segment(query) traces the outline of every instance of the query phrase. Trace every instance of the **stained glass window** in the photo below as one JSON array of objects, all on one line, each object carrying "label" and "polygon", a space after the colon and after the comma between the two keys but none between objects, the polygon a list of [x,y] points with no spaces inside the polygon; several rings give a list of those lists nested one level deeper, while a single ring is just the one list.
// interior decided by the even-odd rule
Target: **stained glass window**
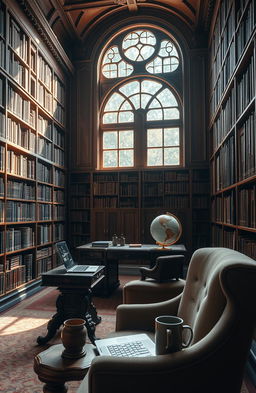
[{"label": "stained glass window", "polygon": [[181,60],[177,46],[168,34],[154,28],[135,28],[115,36],[103,53],[100,70],[101,74],[100,83],[102,94],[101,100],[100,123],[101,136],[100,151],[100,168],[118,168],[144,166],[148,167],[163,166],[179,166],[183,164],[181,129],[182,131],[182,89],[173,86],[174,79],[169,79],[174,71],[180,77],[176,79],[181,81]]}]

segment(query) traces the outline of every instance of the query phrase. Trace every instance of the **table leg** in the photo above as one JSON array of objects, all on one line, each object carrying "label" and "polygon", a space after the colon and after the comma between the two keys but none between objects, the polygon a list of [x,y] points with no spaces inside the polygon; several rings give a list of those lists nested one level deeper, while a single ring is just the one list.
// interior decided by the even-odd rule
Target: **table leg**
[{"label": "table leg", "polygon": [[43,392],[46,393],[67,393],[68,389],[67,385],[65,383],[61,384],[57,383],[49,382],[43,386]]},{"label": "table leg", "polygon": [[46,336],[40,336],[37,338],[37,342],[40,346],[46,343],[52,338],[53,338],[57,331],[64,322],[65,320],[73,318],[81,318],[85,320],[89,339],[94,344],[96,339],[95,332],[95,325],[101,322],[101,317],[98,316],[96,309],[92,302],[91,295],[91,290],[87,289],[65,288],[58,288],[61,292],[56,301],[57,313],[53,315],[52,319],[48,323],[47,328],[48,332],[47,332]]}]

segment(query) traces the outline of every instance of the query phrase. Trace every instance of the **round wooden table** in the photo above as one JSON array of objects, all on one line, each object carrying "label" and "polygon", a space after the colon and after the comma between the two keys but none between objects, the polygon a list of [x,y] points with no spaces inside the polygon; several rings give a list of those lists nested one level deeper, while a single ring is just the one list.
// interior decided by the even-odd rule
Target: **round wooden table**
[{"label": "round wooden table", "polygon": [[60,344],[51,346],[51,347],[35,356],[34,361],[34,370],[38,376],[39,380],[45,383],[43,390],[44,393],[65,393],[69,390],[66,384],[67,381],[78,381],[84,378],[88,371],[92,361],[96,355],[95,348],[92,344],[85,344],[86,355],[78,359],[71,359],[63,358],[61,355],[64,349],[63,344]]}]

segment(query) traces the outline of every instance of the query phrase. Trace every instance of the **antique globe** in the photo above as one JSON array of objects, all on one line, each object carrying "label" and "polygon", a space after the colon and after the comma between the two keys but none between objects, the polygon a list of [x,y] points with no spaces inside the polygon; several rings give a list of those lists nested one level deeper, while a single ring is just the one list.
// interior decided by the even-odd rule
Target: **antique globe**
[{"label": "antique globe", "polygon": [[182,227],[180,222],[178,218],[174,215],[170,213],[166,213],[166,214],[158,216],[152,221],[150,228],[150,232],[153,238],[156,242],[159,245],[163,248],[171,245],[177,242],[181,235],[182,231]]}]

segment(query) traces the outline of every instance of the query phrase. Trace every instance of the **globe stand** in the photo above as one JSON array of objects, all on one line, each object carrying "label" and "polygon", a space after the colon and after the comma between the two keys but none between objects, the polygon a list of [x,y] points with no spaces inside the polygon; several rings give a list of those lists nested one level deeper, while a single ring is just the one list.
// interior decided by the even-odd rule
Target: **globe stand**
[{"label": "globe stand", "polygon": [[156,248],[162,250],[168,250],[166,249],[170,250],[172,248],[170,247],[173,243],[166,245],[168,244],[159,243],[161,242],[157,242],[155,243],[161,247]]}]

